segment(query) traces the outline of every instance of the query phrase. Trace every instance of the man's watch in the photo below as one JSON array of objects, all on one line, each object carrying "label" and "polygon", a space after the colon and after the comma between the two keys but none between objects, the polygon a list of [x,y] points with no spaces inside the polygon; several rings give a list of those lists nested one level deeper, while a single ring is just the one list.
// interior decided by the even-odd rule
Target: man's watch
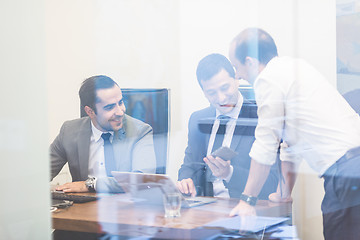
[{"label": "man's watch", "polygon": [[89,177],[85,182],[85,186],[86,186],[89,192],[95,192],[95,178],[93,177]]},{"label": "man's watch", "polygon": [[247,203],[252,206],[255,206],[258,199],[257,197],[254,197],[246,195],[242,193],[240,196],[241,197],[239,198]]}]

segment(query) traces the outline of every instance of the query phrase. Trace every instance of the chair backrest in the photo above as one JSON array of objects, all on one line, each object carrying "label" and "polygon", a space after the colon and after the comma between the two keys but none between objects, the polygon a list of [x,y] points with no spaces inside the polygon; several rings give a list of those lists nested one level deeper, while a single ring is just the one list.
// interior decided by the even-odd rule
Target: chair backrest
[{"label": "chair backrest", "polygon": [[156,173],[165,174],[166,172],[166,166],[168,155],[168,141],[170,117],[169,93],[170,94],[169,89],[146,89],[124,88],[122,92],[126,108],[127,108],[126,113],[131,116],[149,124],[153,129],[154,148],[157,160],[157,168]]},{"label": "chair backrest", "polygon": [[360,89],[356,89],[351,91],[350,91],[344,94],[343,95],[343,96],[353,109],[359,114],[360,114]]},{"label": "chair backrest", "polygon": [[239,88],[238,88],[240,92],[244,98],[250,101],[254,101],[255,103],[255,94],[253,89],[251,85],[240,85]]}]

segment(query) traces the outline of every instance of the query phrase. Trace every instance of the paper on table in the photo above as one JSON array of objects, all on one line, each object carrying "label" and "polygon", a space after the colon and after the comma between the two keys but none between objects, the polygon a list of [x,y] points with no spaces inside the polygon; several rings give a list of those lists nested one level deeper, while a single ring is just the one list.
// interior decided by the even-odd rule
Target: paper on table
[{"label": "paper on table", "polygon": [[287,218],[266,217],[258,216],[247,216],[245,217],[237,216],[235,217],[229,218],[225,218],[211,222],[205,225],[204,227],[216,227],[230,229],[234,230],[238,230],[250,232],[258,232],[270,227],[276,225],[285,221],[289,219]]}]

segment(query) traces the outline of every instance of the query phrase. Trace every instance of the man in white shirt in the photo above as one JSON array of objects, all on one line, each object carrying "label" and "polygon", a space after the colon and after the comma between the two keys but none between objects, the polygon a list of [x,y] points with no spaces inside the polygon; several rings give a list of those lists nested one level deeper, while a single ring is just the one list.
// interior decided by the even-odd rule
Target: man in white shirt
[{"label": "man in white shirt", "polygon": [[[251,166],[248,180],[243,193],[244,197],[229,215],[241,215],[254,214],[254,209],[248,199],[255,200],[274,160],[277,150],[280,145],[280,157],[286,182],[282,197],[279,188],[276,194],[272,195],[272,200],[285,201],[289,200],[295,177],[291,173],[298,159],[305,159],[310,166],[324,178],[325,195],[322,205],[324,224],[324,235],[326,239],[354,239],[360,235],[360,229],[357,225],[360,219],[360,118],[333,86],[314,68],[302,60],[285,57],[278,57],[277,48],[274,41],[268,33],[258,28],[250,28],[241,32],[233,41],[230,48],[230,59],[236,70],[236,78],[241,78],[250,82],[254,87],[258,111],[259,122],[255,131],[255,140],[250,153],[251,159]],[[288,144],[279,144],[281,140]]]},{"label": "man in white shirt", "polygon": [[[247,178],[250,165],[249,151],[254,139],[254,128],[257,119],[256,110],[256,105],[248,100],[244,99],[238,89],[239,85],[239,81],[235,80],[235,72],[229,60],[224,56],[220,54],[210,54],[202,59],[199,63],[196,72],[198,81],[203,91],[211,106],[193,113],[190,118],[189,122],[188,137],[188,145],[185,151],[185,155],[184,162],[179,171],[179,181],[176,183],[180,191],[193,196],[198,195],[239,198],[244,188]],[[276,190],[278,179],[276,172],[276,167],[273,168],[259,196],[263,199],[267,199],[268,195]],[[212,156],[212,153],[221,146],[226,146],[237,152],[237,156],[231,159],[224,159]],[[242,125],[240,124],[240,120],[249,121]]]}]

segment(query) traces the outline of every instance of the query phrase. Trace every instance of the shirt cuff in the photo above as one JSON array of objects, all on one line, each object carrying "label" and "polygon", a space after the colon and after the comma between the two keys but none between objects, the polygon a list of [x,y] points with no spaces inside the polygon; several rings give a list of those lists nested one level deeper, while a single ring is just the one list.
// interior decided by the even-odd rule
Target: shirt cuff
[{"label": "shirt cuff", "polygon": [[229,175],[225,178],[222,180],[224,180],[228,183],[230,180],[233,174],[233,167],[234,166],[230,165],[230,171]]},{"label": "shirt cuff", "polygon": [[250,151],[249,155],[251,158],[252,159],[259,163],[266,165],[272,165],[276,162],[277,152],[278,151],[266,151],[264,150],[265,148],[259,144],[258,144],[257,140],[255,140]]},{"label": "shirt cuff", "polygon": [[292,153],[292,148],[288,146],[284,141],[280,146],[280,159],[281,161],[292,162],[296,164],[299,164],[302,160],[302,158],[298,155],[296,155],[293,151]]}]

